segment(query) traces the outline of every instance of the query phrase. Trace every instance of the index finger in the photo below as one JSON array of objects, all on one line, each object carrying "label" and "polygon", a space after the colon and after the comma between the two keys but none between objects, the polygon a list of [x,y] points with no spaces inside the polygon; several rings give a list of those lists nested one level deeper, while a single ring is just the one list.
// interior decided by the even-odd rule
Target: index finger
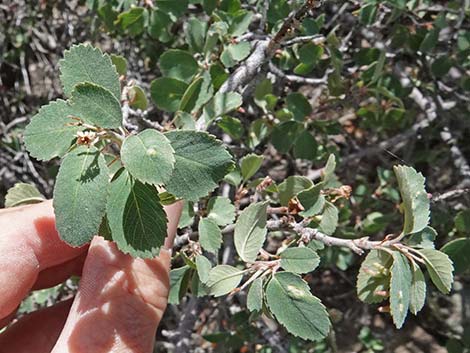
[{"label": "index finger", "polygon": [[35,283],[41,271],[66,262],[78,256],[86,250],[86,248],[72,248],[60,239],[55,226],[55,220],[52,201],[47,201],[38,204],[0,210],[0,320],[14,311],[24,297],[31,289]]}]

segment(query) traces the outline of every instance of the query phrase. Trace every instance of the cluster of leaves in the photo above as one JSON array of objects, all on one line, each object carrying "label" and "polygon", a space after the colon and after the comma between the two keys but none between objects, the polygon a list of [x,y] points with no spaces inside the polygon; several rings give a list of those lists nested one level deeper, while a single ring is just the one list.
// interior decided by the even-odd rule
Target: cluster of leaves
[{"label": "cluster of leaves", "polygon": [[[24,141],[31,155],[40,160],[47,160],[60,156],[62,160],[54,191],[54,205],[57,229],[64,240],[75,246],[84,245],[97,233],[115,241],[121,250],[134,256],[151,257],[157,255],[166,235],[166,216],[161,203],[174,201],[175,197],[196,200],[213,190],[232,166],[231,156],[218,140],[205,132],[191,131],[171,131],[163,134],[153,129],[130,135],[122,125],[121,86],[116,68],[109,56],[88,45],[77,45],[66,51],[60,65],[61,79],[68,101],[57,100],[41,108],[24,132]],[[158,187],[164,186],[168,192],[159,194]]]},{"label": "cluster of leaves", "polygon": [[[357,239],[356,245],[370,251],[362,265],[357,280],[358,298],[370,304],[383,303],[382,311],[390,311],[396,326],[401,328],[409,311],[414,315],[423,308],[427,292],[425,267],[432,283],[443,293],[449,293],[453,278],[451,256],[457,274],[469,270],[468,212],[464,211],[456,218],[457,238],[439,250],[435,249],[436,231],[429,226],[429,200],[422,175],[409,167],[399,166],[393,171],[379,169],[380,194],[394,205],[400,203],[404,219],[402,231],[379,242],[362,242],[358,235],[376,235],[391,227],[399,215],[379,208],[364,216],[356,228],[349,225],[353,212],[346,203],[350,190],[334,175],[336,159],[330,156],[318,184],[305,176],[291,175],[277,183],[264,177],[263,163],[268,164],[260,152],[270,143],[282,159],[320,162],[338,150],[328,137],[341,131],[338,121],[322,114],[344,104],[354,106],[358,128],[387,133],[412,124],[415,112],[405,104],[412,87],[389,65],[393,60],[398,65],[410,55],[429,59],[433,79],[449,79],[451,67],[468,67],[468,31],[460,30],[452,40],[458,42],[451,54],[442,49],[446,25],[456,22],[454,14],[440,14],[430,25],[411,30],[400,23],[423,16],[419,1],[362,1],[355,14],[361,26],[369,30],[385,18],[393,23],[382,42],[348,51],[337,27],[332,27],[325,15],[303,19],[298,31],[303,40],[284,43],[261,71],[269,70],[273,76],[294,75],[297,81],[323,76],[329,96],[322,100],[316,113],[306,94],[282,88],[273,77],[252,81],[253,95],[219,90],[230,75],[256,48],[256,41],[245,40],[251,36],[267,41],[301,2],[283,0],[266,1],[213,0],[141,1],[87,0],[109,32],[130,37],[146,49],[160,75],[150,83],[149,93],[160,115],[178,130],[129,132],[122,120],[127,106],[144,111],[149,106],[144,89],[124,84],[127,63],[123,57],[107,55],[85,44],[70,48],[61,64],[61,76],[67,101],[57,100],[42,108],[25,131],[25,144],[32,155],[40,160],[63,157],[54,194],[58,228],[63,238],[73,245],[82,245],[97,233],[115,241],[122,250],[135,256],[148,257],[157,254],[166,233],[166,219],[161,206],[184,198],[184,214],[178,226],[191,234],[190,241],[174,258],[184,266],[171,270],[170,303],[178,303],[189,290],[194,296],[221,296],[247,289],[247,307],[253,319],[261,315],[275,317],[289,332],[304,339],[319,340],[327,335],[331,326],[327,310],[312,293],[305,275],[328,261],[344,270],[354,261],[350,248],[324,247],[335,240]],[[21,185],[9,194],[9,206],[40,200],[41,196]],[[242,149],[239,162],[234,167],[231,154],[219,141],[201,130],[209,129]],[[227,234],[232,232],[237,258],[228,264],[219,254]],[[363,210],[374,208],[360,202],[371,192],[368,180],[363,181],[364,187],[355,190],[356,208]],[[229,197],[212,194],[221,180],[232,188]],[[285,239],[273,254],[265,251],[266,240]],[[466,76],[454,83],[462,93],[469,89]],[[292,229],[293,224],[307,230],[310,238]],[[372,339],[369,350],[379,350],[380,344]],[[410,77],[414,84],[421,85],[418,77]],[[247,208],[240,202],[250,198]],[[280,220],[274,209],[282,209]],[[254,31],[260,21],[262,32]],[[249,119],[243,107],[251,111]],[[365,332],[363,342],[370,341]],[[390,6],[391,12],[380,12]]]}]

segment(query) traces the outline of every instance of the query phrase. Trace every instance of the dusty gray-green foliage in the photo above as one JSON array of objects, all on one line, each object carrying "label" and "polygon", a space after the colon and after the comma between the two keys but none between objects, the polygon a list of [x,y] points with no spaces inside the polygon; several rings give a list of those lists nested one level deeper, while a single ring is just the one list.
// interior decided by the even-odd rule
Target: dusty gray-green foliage
[{"label": "dusty gray-green foliage", "polygon": [[[184,306],[196,297],[198,309],[210,314],[210,297],[229,294],[226,300],[241,307],[240,319],[203,330],[207,341],[234,351],[245,345],[254,349],[253,329],[273,346],[265,324],[274,318],[291,334],[311,341],[333,340],[330,329],[343,324],[330,319],[320,299],[336,309],[335,296],[319,281],[332,269],[357,273],[357,297],[368,304],[380,303],[380,311],[389,312],[396,327],[402,327],[409,311],[417,316],[435,289],[447,294],[452,288],[455,273],[465,277],[470,267],[465,251],[470,228],[466,221],[470,172],[466,141],[469,131],[464,117],[468,112],[470,36],[466,1],[431,2],[427,1],[341,2],[240,0],[155,2],[151,5],[133,0],[120,5],[116,1],[92,0],[86,4],[98,17],[93,24],[119,39],[127,39],[145,61],[145,69],[130,51],[122,51],[82,44],[68,47],[59,66],[64,98],[48,103],[34,116],[24,133],[25,147],[38,160],[62,158],[54,194],[60,236],[74,245],[82,245],[109,223],[110,235],[122,251],[146,258],[157,254],[166,234],[166,220],[162,206],[183,198],[186,207],[176,244],[170,302]],[[290,348],[323,347],[291,339]],[[1,147],[9,152],[17,146],[4,134]],[[87,199],[87,208],[65,207]],[[36,200],[36,194],[14,202],[21,204]],[[353,292],[335,279],[338,290]],[[453,338],[464,348],[465,340],[462,335]],[[138,219],[141,227],[129,226]]]}]

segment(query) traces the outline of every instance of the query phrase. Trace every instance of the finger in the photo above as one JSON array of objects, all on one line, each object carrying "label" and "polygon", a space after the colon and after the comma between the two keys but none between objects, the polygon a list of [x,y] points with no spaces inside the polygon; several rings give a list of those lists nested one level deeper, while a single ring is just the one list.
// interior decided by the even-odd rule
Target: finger
[{"label": "finger", "polygon": [[0,241],[0,320],[11,314],[34,285],[40,272],[66,262],[78,256],[87,250],[83,248],[73,248],[61,241],[55,228],[55,219],[51,200],[39,204],[0,210],[0,228],[1,232]]},{"label": "finger", "polygon": [[[162,249],[158,258],[154,259],[135,259],[120,252],[114,243],[109,242],[100,237],[95,237],[91,244],[84,268],[78,292],[71,309],[68,319],[56,345],[52,353],[66,353],[89,352],[99,353],[116,352],[128,352],[151,353],[153,349],[154,340],[156,329],[166,307],[169,288],[169,279],[170,251]],[[181,203],[166,208],[169,220],[168,231],[168,246],[174,237],[182,207]]]},{"label": "finger", "polygon": [[39,310],[25,316],[20,319],[0,335],[0,353],[50,353],[62,329],[65,322],[73,300],[71,299],[50,307]]},{"label": "finger", "polygon": [[[38,290],[55,286],[63,282],[67,279],[72,275],[80,276],[86,256],[86,252],[78,257],[67,262],[63,264],[52,267],[40,272],[36,281],[31,290]],[[16,308],[11,314],[0,320],[0,329],[7,325],[15,318],[16,314]]]},{"label": "finger", "polygon": [[87,254],[86,252],[81,254],[77,257],[62,264],[51,267],[44,270],[39,273],[36,281],[31,290],[38,290],[53,287],[65,281],[72,276],[81,276],[82,271],[83,267]]}]

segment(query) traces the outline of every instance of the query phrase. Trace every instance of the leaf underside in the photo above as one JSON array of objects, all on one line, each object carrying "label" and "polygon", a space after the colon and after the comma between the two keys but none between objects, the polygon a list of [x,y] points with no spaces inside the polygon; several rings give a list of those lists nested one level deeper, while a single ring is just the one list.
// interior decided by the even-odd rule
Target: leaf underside
[{"label": "leaf underside", "polygon": [[79,146],[65,156],[61,163],[54,190],[53,204],[55,212],[57,229],[62,239],[73,246],[80,246],[90,241],[97,233],[106,209],[106,203],[108,180],[108,168],[102,154],[94,147]]},{"label": "leaf underside", "polygon": [[311,294],[308,284],[297,275],[287,272],[280,272],[273,276],[266,289],[266,298],[269,309],[280,323],[293,335],[306,339],[314,341],[323,339],[328,334],[330,327],[330,323],[328,313],[320,300]]}]

